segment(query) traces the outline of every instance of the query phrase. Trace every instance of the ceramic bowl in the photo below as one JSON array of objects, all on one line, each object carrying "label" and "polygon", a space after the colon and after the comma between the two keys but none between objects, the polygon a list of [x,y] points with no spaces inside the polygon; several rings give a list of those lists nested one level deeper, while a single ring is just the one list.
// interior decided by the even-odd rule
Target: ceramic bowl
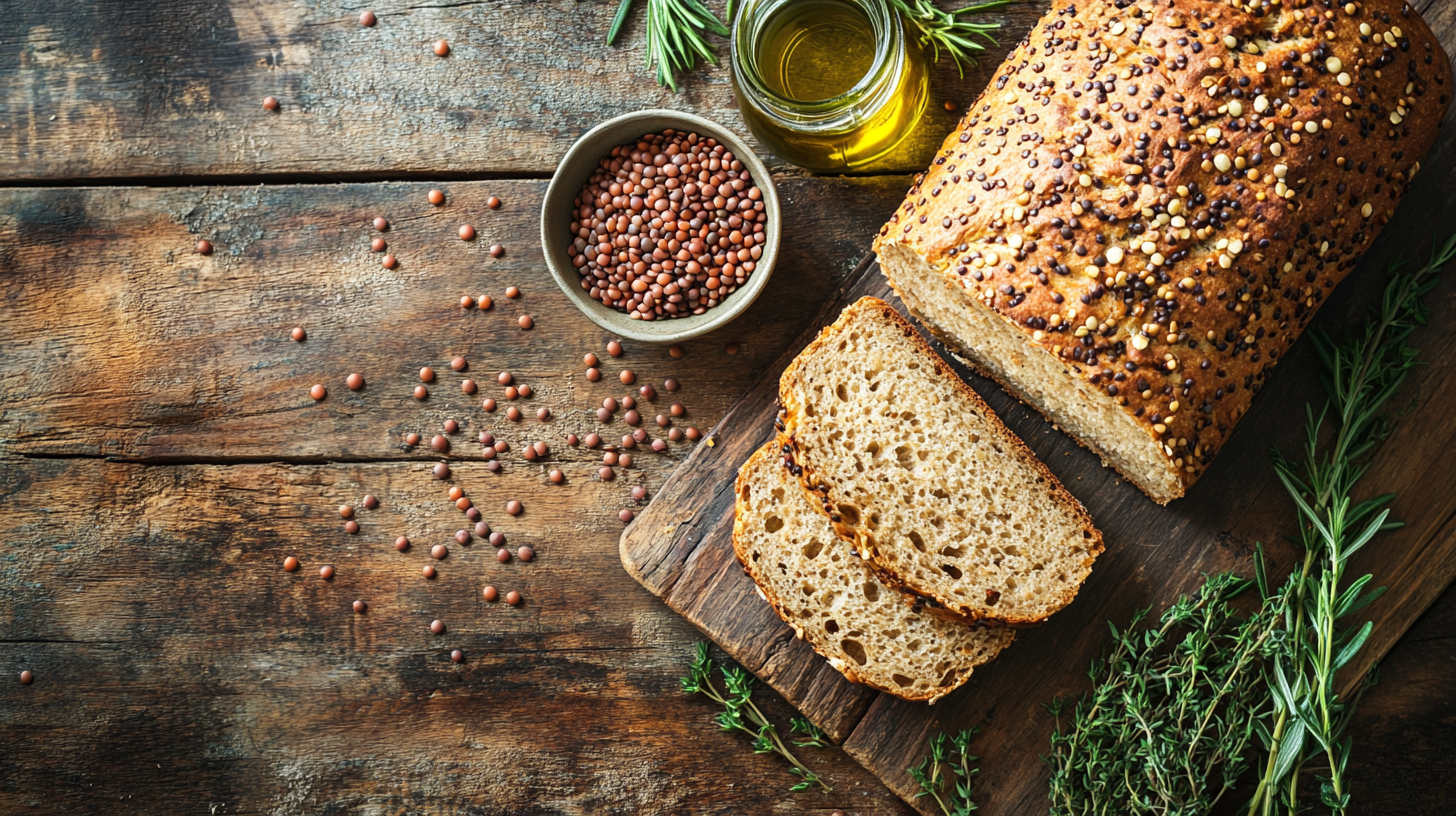
[{"label": "ceramic bowl", "polygon": [[[565,154],[548,187],[542,207],[541,238],[547,266],[559,287],[590,320],[621,338],[651,343],[677,343],[717,330],[744,312],[762,292],[773,270],[781,236],[779,202],[770,172],[744,141],[724,127],[695,115],[669,110],[644,110],[609,119],[584,134]],[[766,219],[763,252],[747,282],[718,305],[699,315],[667,319],[641,320],[594,300],[582,285],[567,248],[574,239],[570,230],[576,196],[613,147],[636,142],[644,135],[658,133],[670,128],[711,137],[727,147],[750,172],[753,183],[761,189]]]}]

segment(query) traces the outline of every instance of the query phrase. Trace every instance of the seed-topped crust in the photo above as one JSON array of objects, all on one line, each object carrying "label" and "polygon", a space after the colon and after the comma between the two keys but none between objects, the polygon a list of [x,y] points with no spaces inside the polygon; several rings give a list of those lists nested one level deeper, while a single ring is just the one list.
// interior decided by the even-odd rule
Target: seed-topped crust
[{"label": "seed-topped crust", "polygon": [[[1092,395],[1132,416],[1169,472],[1159,477],[1119,468],[1159,502],[1176,498],[1205,471],[1273,367],[1389,220],[1434,139],[1451,99],[1450,62],[1427,25],[1407,3],[1396,0],[1058,0],[998,72],[875,242],[895,289],[914,306],[903,271],[911,253],[972,309],[989,309],[1020,331],[1027,353],[1048,353]],[[942,321],[935,331],[1050,416],[1051,410]]]}]

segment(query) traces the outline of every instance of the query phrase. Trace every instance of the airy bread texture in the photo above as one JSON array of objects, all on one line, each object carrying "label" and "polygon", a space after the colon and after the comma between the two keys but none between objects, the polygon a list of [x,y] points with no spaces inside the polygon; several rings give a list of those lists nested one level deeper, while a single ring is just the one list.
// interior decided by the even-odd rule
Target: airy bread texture
[{"label": "airy bread texture", "polygon": [[882,268],[902,300],[934,334],[1072,435],[1161,504],[1181,496],[1207,469],[1277,362],[1389,220],[1435,137],[1451,98],[1450,61],[1419,14],[1401,0],[1282,0],[1058,0],[1009,58],[874,243]]},{"label": "airy bread texture", "polygon": [[969,621],[983,620],[1021,625],[1039,622],[1071,602],[1102,549],[1101,537],[1083,508],[974,392],[933,352],[909,323],[884,301],[866,297],[851,306],[796,358],[780,380],[782,446],[802,484],[819,500],[837,529],[886,582],[911,595],[932,614]]},{"label": "airy bread texture", "polygon": [[905,699],[935,701],[962,685],[975,667],[990,660],[1011,642],[1015,632],[1005,629],[974,628],[930,616],[907,605],[896,591],[885,586],[839,536],[825,515],[786,468],[773,442],[758,450],[739,471],[736,487],[734,545],[736,554],[778,615],[845,677]]}]

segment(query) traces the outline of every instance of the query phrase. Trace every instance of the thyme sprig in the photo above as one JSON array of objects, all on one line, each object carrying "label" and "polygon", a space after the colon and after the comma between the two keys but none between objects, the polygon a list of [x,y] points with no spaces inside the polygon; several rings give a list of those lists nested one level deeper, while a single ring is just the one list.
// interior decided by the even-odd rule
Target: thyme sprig
[{"label": "thyme sprig", "polygon": [[932,797],[944,816],[967,816],[978,807],[971,798],[970,777],[980,770],[972,765],[980,758],[969,753],[970,738],[980,727],[973,727],[948,738],[944,732],[938,733],[929,740],[929,754],[919,766],[906,770],[921,788],[914,798]]},{"label": "thyme sprig", "polygon": [[[1360,695],[1374,682],[1374,665],[1367,667],[1355,693],[1347,700],[1339,694],[1338,673],[1353,662],[1374,629],[1371,620],[1357,626],[1346,622],[1383,593],[1383,588],[1368,589],[1374,577],[1368,574],[1347,583],[1344,574],[1350,558],[1380,532],[1401,526],[1389,518],[1390,493],[1354,503],[1351,492],[1369,468],[1368,456],[1392,431],[1393,421],[1383,410],[1417,364],[1417,351],[1407,344],[1412,333],[1427,320],[1423,297],[1435,286],[1439,269],[1456,257],[1455,235],[1433,251],[1428,264],[1409,274],[1395,264],[1380,304],[1372,310],[1361,331],[1337,341],[1318,331],[1311,335],[1323,365],[1323,379],[1328,401],[1318,414],[1307,408],[1307,435],[1302,463],[1273,452],[1276,473],[1296,505],[1301,525],[1295,540],[1305,550],[1301,568],[1286,582],[1285,641],[1266,672],[1276,715],[1273,729],[1261,733],[1267,754],[1248,812],[1267,816],[1280,807],[1291,814],[1300,811],[1300,777],[1308,769],[1318,768],[1319,802],[1336,814],[1344,814],[1351,800],[1346,771],[1352,743],[1347,730]],[[1321,431],[1332,425],[1333,435],[1328,445],[1320,446]]]},{"label": "thyme sprig", "polygon": [[[1092,666],[1093,693],[1078,700],[1067,731],[1061,728],[1066,702],[1059,698],[1046,706],[1058,723],[1052,738],[1050,797],[1052,814],[1205,814],[1233,786],[1248,765],[1248,748],[1255,738],[1256,723],[1268,713],[1267,695],[1256,669],[1261,658],[1269,652],[1278,621],[1276,598],[1247,618],[1240,617],[1231,602],[1252,584],[1230,572],[1208,576],[1197,596],[1183,596],[1161,615],[1157,628],[1139,629],[1149,610],[1139,611],[1123,631],[1109,623],[1114,641],[1109,654]],[[1255,562],[1262,569],[1262,553]]]},{"label": "thyme sprig", "polygon": [[[791,786],[790,791],[802,791],[818,785],[826,792],[832,792],[832,788],[793,754],[778,733],[776,727],[751,700],[753,677],[740,667],[718,667],[723,679],[725,690],[721,693],[712,681],[713,662],[710,657],[708,642],[697,643],[688,676],[680,678],[682,690],[689,694],[702,694],[725,708],[713,719],[723,731],[739,731],[752,737],[754,752],[761,754],[776,753],[791,764],[790,772],[803,780]],[[823,732],[807,720],[794,717],[791,721],[791,732],[807,734],[805,738],[794,743],[799,747],[825,747],[829,744]]]},{"label": "thyme sprig", "polygon": [[[704,31],[728,37],[728,28],[699,0],[647,0],[647,43],[645,55],[647,67],[654,70],[659,85],[678,91],[676,74],[694,69],[699,58],[710,63],[717,64],[716,48],[703,37]],[[634,0],[621,0],[606,39],[608,45],[615,44]],[[727,14],[731,20],[731,3]]]},{"label": "thyme sprig", "polygon": [[980,37],[993,46],[997,44],[990,34],[1001,26],[996,23],[973,23],[963,17],[1000,9],[1009,5],[1015,0],[994,0],[946,12],[936,7],[931,0],[890,0],[892,6],[916,26],[920,33],[919,42],[922,48],[929,46],[932,50],[935,61],[939,61],[941,49],[945,50],[956,63],[959,75],[964,78],[964,63],[975,64],[975,53],[985,50],[986,46],[975,38]]}]

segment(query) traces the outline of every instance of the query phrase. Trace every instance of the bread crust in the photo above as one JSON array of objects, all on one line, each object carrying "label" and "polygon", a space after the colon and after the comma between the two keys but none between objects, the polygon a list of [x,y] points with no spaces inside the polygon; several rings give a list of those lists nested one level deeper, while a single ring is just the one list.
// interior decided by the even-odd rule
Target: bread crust
[{"label": "bread crust", "polygon": [[[1104,550],[1103,539],[1085,508],[1060,482],[1018,436],[1009,430],[990,407],[934,350],[907,319],[885,301],[872,297],[864,297],[845,309],[837,321],[824,329],[789,365],[780,378],[780,399],[783,405],[778,422],[780,432],[776,440],[785,462],[802,487],[829,516],[835,530],[875,572],[882,582],[904,594],[908,602],[934,616],[975,625],[1025,627],[1038,624],[1043,620],[983,613],[951,599],[939,598],[913,588],[883,562],[882,555],[857,528],[846,523],[830,510],[825,495],[834,488],[798,460],[794,429],[803,408],[795,398],[792,384],[800,378],[800,371],[807,361],[836,341],[839,331],[862,311],[872,311],[898,329],[931,364],[937,376],[947,378],[999,434],[1007,448],[1007,454],[1029,463],[1044,481],[1052,500],[1069,512],[1084,532],[1089,533],[1089,552],[1093,562]],[[1064,607],[1074,599],[1077,589],[1073,589],[1060,606]]]},{"label": "bread crust", "polygon": [[[1276,364],[1389,220],[1435,137],[1452,98],[1451,63],[1424,20],[1403,0],[1362,0],[1350,4],[1287,0],[1278,6],[1247,0],[1058,0],[1006,61],[874,242],[884,267],[887,247],[903,247],[966,300],[966,309],[989,309],[1019,332],[1029,354],[1046,354],[1091,385],[1095,397],[1134,417],[1177,490],[1154,496],[1151,474],[1122,472],[1161,503],[1182,495],[1208,468]],[[939,328],[936,335],[986,370],[969,341]],[[1003,382],[1022,399],[1027,390]]]}]

